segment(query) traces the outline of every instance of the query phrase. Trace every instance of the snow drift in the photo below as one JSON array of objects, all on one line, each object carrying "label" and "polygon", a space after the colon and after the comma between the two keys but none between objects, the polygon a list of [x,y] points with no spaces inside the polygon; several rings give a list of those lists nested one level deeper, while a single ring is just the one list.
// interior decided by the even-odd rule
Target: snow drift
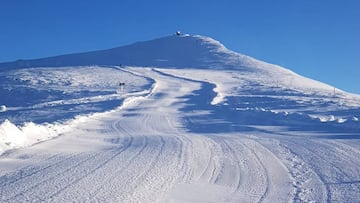
[{"label": "snow drift", "polygon": [[8,120],[7,120],[0,124],[0,154],[5,151],[11,149],[21,147],[29,146],[35,143],[55,137],[64,132],[67,126],[63,125],[50,124],[46,125],[39,125],[31,122],[27,123],[22,126],[16,126]]}]

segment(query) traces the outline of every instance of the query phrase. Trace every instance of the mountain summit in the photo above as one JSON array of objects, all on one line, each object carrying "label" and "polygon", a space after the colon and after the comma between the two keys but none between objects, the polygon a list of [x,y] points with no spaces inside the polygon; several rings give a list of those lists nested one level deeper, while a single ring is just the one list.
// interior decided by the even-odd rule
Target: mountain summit
[{"label": "mountain summit", "polygon": [[139,42],[125,46],[104,50],[81,53],[69,54],[44,58],[28,60],[19,60],[12,62],[0,63],[0,68],[45,67],[77,66],[98,65],[115,65],[138,66],[171,67],[180,68],[223,69],[238,69],[242,67],[252,67],[256,60],[250,57],[236,53],[227,49],[219,42],[209,37],[197,35],[182,35],[180,36],[174,35],[147,41]]},{"label": "mountain summit", "polygon": [[147,41],[138,42],[124,46],[110,49],[80,53],[70,54],[44,58],[28,60],[19,60],[12,62],[0,63],[0,69],[8,69],[34,67],[54,67],[77,66],[132,66],[185,69],[187,68],[198,69],[223,70],[235,70],[240,71],[242,80],[270,87],[280,87],[293,89],[310,92],[320,92],[333,95],[333,87],[301,76],[285,68],[258,60],[253,58],[230,50],[218,41],[209,37],[198,35],[192,35],[184,34],[182,35],[173,35]]}]

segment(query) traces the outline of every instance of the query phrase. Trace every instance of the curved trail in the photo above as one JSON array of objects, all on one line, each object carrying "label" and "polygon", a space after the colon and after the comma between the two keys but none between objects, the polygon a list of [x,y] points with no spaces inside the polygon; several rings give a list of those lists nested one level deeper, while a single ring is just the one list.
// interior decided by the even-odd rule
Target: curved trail
[{"label": "curved trail", "polygon": [[[197,119],[188,116],[210,114],[212,97],[195,100],[199,92],[211,94],[211,87],[217,85],[201,80],[192,80],[169,74],[162,70],[128,68],[127,72],[154,80],[153,88],[148,95],[131,98],[122,108],[99,116],[95,116],[77,126],[73,131],[48,141],[26,148],[16,150],[1,157],[1,164],[16,163],[0,172],[0,202],[36,202],[40,201],[51,202],[224,202],[268,202],[355,201],[360,199],[360,181],[355,179],[359,177],[360,151],[340,141],[331,141],[293,138],[289,136],[276,136],[269,134],[250,132],[206,133],[196,132]],[[352,165],[353,169],[349,171],[341,168],[341,164]],[[190,122],[194,129],[188,128]],[[211,119],[206,122],[216,122]]]}]

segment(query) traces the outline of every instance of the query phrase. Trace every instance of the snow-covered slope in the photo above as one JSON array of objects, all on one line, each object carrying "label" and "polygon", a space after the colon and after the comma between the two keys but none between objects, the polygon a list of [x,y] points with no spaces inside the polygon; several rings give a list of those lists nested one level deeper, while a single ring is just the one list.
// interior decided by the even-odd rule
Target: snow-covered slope
[{"label": "snow-covered slope", "polygon": [[197,35],[184,35],[180,36],[170,36],[143,42],[139,42],[129,45],[112,49],[73,54],[30,60],[19,60],[14,62],[0,63],[0,70],[4,70],[17,68],[40,67],[88,66],[95,65],[128,66],[154,67],[175,68],[184,68],[232,70],[239,70],[244,75],[252,73],[256,74],[255,80],[259,75],[266,83],[274,85],[283,85],[293,87],[317,88],[328,89],[333,91],[333,87],[310,80],[302,77],[285,68],[257,60],[251,57],[247,56],[228,50],[220,42],[208,37]]},{"label": "snow-covered slope", "polygon": [[[303,77],[289,70],[228,50],[216,40],[202,36],[183,35],[167,37],[107,50],[0,64],[0,104],[2,111],[0,115],[0,178],[0,201],[9,202],[45,201],[50,202],[286,202],[357,202],[360,198],[360,122],[360,97],[337,89],[326,84]],[[124,88],[118,83],[126,83]]]},{"label": "snow-covered slope", "polygon": [[29,60],[20,60],[12,62],[0,63],[0,69],[9,68],[40,67],[86,66],[95,65],[114,65],[137,66],[169,67],[184,68],[219,69],[234,69],[246,71],[254,71],[261,67],[269,69],[268,64],[238,53],[233,52],[227,49],[219,42],[209,37],[197,35],[184,35],[180,36],[169,36],[148,41],[140,42],[125,46],[105,50],[63,55],[59,56]]},{"label": "snow-covered slope", "polygon": [[[4,63],[0,64],[0,68],[38,67],[50,67],[73,66],[104,65],[120,65],[143,66],[168,67],[186,68],[190,67],[201,68],[209,68],[209,66],[214,66],[210,68],[223,68],[226,63],[226,59],[234,54],[225,49],[222,44],[210,38],[201,36],[193,36],[185,35],[183,36],[170,36],[143,42],[139,42],[126,46],[105,50],[82,53],[65,55],[39,59],[29,60],[19,60],[14,62]],[[239,68],[239,64],[228,64],[228,67],[235,68]],[[237,61],[247,63],[248,57],[241,56],[245,60]]]}]

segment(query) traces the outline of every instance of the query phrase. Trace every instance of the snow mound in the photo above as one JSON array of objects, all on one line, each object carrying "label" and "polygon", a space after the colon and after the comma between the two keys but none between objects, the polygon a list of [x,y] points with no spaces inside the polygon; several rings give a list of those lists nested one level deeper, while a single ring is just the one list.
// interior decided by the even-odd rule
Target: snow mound
[{"label": "snow mound", "polygon": [[81,123],[88,121],[91,116],[101,115],[99,114],[91,114],[87,115],[77,116],[73,119],[71,119],[62,123],[50,123],[38,124],[31,122],[27,122],[20,126],[15,125],[11,121],[7,120],[0,124],[0,155],[7,150],[23,147],[30,146],[37,143],[50,139],[63,134],[70,131],[74,128]]},{"label": "snow mound", "polygon": [[40,125],[30,122],[26,123],[22,126],[19,127],[15,125],[8,120],[6,120],[0,124],[0,154],[6,150],[21,147],[28,146],[41,141],[49,139],[49,138],[57,136],[64,128],[54,124]]},{"label": "snow mound", "polygon": [[5,112],[7,109],[8,108],[4,105],[1,105],[0,108],[0,112]]}]

